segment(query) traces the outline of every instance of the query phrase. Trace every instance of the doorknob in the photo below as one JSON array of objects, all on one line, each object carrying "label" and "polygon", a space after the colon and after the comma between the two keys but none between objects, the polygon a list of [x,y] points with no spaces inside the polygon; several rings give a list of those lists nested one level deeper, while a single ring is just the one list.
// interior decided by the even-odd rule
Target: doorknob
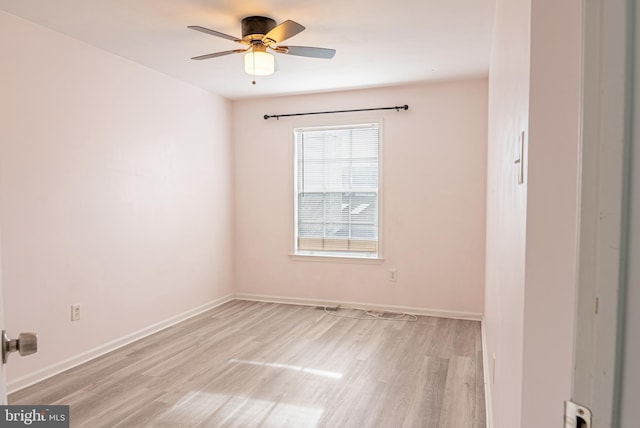
[{"label": "doorknob", "polygon": [[7,333],[3,329],[2,334],[2,362],[4,365],[7,361],[9,354],[16,351],[22,356],[30,355],[37,352],[37,340],[38,342],[37,334],[32,332],[22,333],[18,334],[18,339],[13,339],[9,340]]}]

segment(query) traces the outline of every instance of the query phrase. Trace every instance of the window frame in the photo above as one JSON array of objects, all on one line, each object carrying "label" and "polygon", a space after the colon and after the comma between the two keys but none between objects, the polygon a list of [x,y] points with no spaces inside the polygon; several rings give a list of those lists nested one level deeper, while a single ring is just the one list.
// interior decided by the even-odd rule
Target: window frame
[{"label": "window frame", "polygon": [[[290,224],[291,240],[291,249],[289,253],[290,259],[298,261],[307,261],[376,264],[382,263],[383,259],[383,144],[384,137],[383,122],[381,118],[372,119],[371,117],[344,121],[338,121],[314,123],[307,122],[293,125],[290,130],[291,140],[290,146],[291,151],[290,176],[291,189],[290,206],[291,219]],[[377,253],[353,252],[297,250],[298,229],[297,172],[296,132],[301,129],[346,128],[356,127],[370,124],[378,125],[378,171],[377,202]]]}]

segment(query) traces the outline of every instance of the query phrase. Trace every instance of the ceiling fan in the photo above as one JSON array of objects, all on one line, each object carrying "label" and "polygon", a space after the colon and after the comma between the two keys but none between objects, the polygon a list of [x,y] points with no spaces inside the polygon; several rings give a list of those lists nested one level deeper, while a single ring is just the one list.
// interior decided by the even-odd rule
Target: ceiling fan
[{"label": "ceiling fan", "polygon": [[254,76],[262,76],[272,74],[275,70],[275,61],[271,51],[278,53],[307,57],[330,59],[334,57],[336,51],[332,49],[303,46],[284,46],[279,44],[296,35],[306,28],[300,24],[289,19],[277,25],[274,19],[262,16],[251,16],[241,19],[242,39],[200,26],[187,26],[191,29],[233,41],[248,46],[245,48],[225,51],[202,55],[190,58],[194,60],[203,60],[238,53],[244,53],[245,72]]}]

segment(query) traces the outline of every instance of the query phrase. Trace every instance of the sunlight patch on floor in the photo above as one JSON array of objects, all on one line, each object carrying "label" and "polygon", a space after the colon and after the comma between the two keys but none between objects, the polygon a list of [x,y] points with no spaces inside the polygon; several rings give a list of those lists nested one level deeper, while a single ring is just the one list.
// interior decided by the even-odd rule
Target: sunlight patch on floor
[{"label": "sunlight patch on floor", "polygon": [[335,379],[340,379],[343,377],[343,373],[315,369],[292,365],[248,360],[231,359],[230,362],[235,363],[252,365],[284,369],[296,371]]},{"label": "sunlight patch on floor", "polygon": [[296,405],[266,400],[253,399],[245,397],[203,392],[190,392],[166,412],[153,421],[153,427],[177,427],[186,422],[206,426],[227,426],[248,427],[252,426],[271,427],[295,426],[316,427],[323,413],[323,409]]}]

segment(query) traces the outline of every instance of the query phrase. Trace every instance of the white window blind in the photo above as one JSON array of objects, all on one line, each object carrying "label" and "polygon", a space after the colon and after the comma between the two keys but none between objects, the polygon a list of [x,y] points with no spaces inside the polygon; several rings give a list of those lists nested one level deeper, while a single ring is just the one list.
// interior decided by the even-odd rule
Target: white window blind
[{"label": "white window blind", "polygon": [[379,249],[378,241],[379,137],[379,125],[375,123],[340,127],[302,128],[295,129],[295,237],[296,253],[326,255],[330,253],[346,253],[350,256],[376,257]]}]

